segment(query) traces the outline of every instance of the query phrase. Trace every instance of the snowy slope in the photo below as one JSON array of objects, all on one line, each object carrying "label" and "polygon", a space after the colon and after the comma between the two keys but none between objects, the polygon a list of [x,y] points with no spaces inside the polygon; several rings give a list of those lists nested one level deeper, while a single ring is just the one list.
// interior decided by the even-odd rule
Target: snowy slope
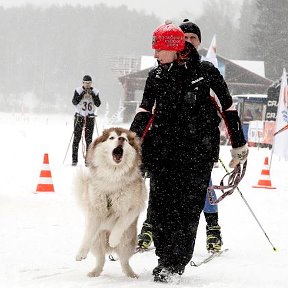
[{"label": "snowy slope", "polygon": [[[119,262],[107,261],[101,276],[97,278],[90,278],[85,275],[94,267],[94,257],[90,254],[84,262],[76,262],[74,258],[82,237],[83,229],[83,216],[75,201],[71,187],[75,168],[70,166],[71,149],[69,149],[65,164],[63,161],[72,132],[73,119],[71,115],[56,115],[52,116],[22,115],[0,113],[1,148],[0,153],[1,166],[0,197],[0,287],[38,287],[76,288],[91,287],[158,287],[163,285],[154,283],[151,272],[158,261],[153,251],[135,255],[131,260],[132,267],[140,275],[139,279],[128,279],[122,274]],[[198,268],[187,266],[182,283],[177,287],[218,288],[287,287],[286,274],[288,270],[287,258],[288,218],[288,182],[287,178],[288,162],[280,161],[274,157],[271,168],[272,185],[278,188],[274,190],[251,188],[260,178],[265,156],[270,157],[271,150],[251,148],[247,172],[240,185],[241,192],[253,210],[271,241],[278,248],[277,252],[273,251],[272,247],[237,191],[223,200],[219,206],[219,213],[225,249],[229,247],[229,251],[213,261]],[[38,182],[44,153],[49,153],[50,166],[56,193],[34,193]],[[205,220],[201,217],[193,260],[197,261],[206,256],[205,245]],[[226,171],[220,167],[213,170],[213,179],[216,184]],[[221,158],[226,164],[229,160],[229,147],[222,146],[221,151]],[[97,118],[98,129],[102,130],[106,123]],[[141,222],[145,216],[141,215]]]}]

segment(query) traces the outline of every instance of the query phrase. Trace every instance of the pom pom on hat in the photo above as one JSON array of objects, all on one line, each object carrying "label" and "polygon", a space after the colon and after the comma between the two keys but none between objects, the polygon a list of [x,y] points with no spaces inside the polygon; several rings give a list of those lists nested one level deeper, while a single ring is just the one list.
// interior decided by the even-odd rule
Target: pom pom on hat
[{"label": "pom pom on hat", "polygon": [[201,44],[201,32],[199,27],[194,23],[190,21],[188,20],[190,19],[184,19],[182,23],[179,26],[184,33],[193,33],[197,35],[200,42]]},{"label": "pom pom on hat", "polygon": [[184,49],[185,43],[185,36],[183,32],[180,28],[173,24],[171,20],[166,20],[165,23],[156,28],[153,33],[152,46],[153,49],[160,50],[180,51]]}]

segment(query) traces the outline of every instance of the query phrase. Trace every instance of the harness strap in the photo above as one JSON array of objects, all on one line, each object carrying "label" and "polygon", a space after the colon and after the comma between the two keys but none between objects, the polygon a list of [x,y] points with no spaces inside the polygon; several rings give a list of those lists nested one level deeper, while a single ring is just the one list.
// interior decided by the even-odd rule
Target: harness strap
[{"label": "harness strap", "polygon": [[81,135],[82,141],[82,154],[84,159],[86,159],[86,144],[84,142],[85,137],[86,123],[87,116],[85,116],[84,119],[84,124],[82,130],[82,137]]},{"label": "harness strap", "polygon": [[[247,165],[247,160],[243,163],[243,167],[241,170],[241,164],[239,164],[230,172],[229,172],[225,175],[224,176],[220,182],[220,185],[213,185],[208,187],[208,199],[211,205],[215,205],[224,199],[226,196],[231,195],[238,186],[245,174]],[[215,190],[220,190],[223,194],[215,200],[214,198],[213,200],[213,196],[212,192],[215,188]],[[227,176],[228,178],[228,184],[224,186],[224,180]],[[228,191],[224,190],[228,189]]]},{"label": "harness strap", "polygon": [[154,110],[154,114],[152,114],[151,118],[150,118],[148,123],[145,128],[142,135],[141,140],[143,140],[148,132],[148,131],[154,120],[155,116],[155,112]]}]

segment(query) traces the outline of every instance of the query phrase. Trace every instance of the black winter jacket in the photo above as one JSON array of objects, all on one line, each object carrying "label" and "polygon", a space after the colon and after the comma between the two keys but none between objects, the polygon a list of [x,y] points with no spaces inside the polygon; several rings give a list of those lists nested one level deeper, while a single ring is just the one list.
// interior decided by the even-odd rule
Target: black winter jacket
[{"label": "black winter jacket", "polygon": [[[145,138],[142,147],[143,161],[146,166],[157,167],[159,163],[171,163],[171,165],[179,164],[180,166],[186,163],[190,164],[194,161],[209,161],[213,162],[218,160],[219,150],[219,131],[218,126],[220,121],[215,104],[211,99],[210,92],[210,88],[215,92],[221,104],[223,111],[227,110],[232,104],[232,99],[227,86],[219,71],[210,62],[204,61],[200,62],[200,57],[196,49],[190,43],[186,43],[186,48],[176,61],[170,64],[161,65],[151,70],[147,78],[142,101],[140,107],[152,113],[152,108],[156,102],[155,115],[151,129]],[[143,117],[143,112],[139,112],[135,117],[130,129],[139,134],[143,133],[136,128],[140,126],[139,119]],[[243,143],[239,143],[239,147],[245,144],[245,139]]]},{"label": "black winter jacket", "polygon": [[[88,89],[86,89],[82,86],[81,88],[75,89],[74,94],[72,101],[73,105],[77,105],[82,99],[85,94],[87,93],[91,95],[93,100],[94,105],[97,107],[98,107],[102,104],[101,103],[99,96],[99,93],[95,94],[95,93],[92,86]],[[78,92],[81,91],[80,93]]]}]

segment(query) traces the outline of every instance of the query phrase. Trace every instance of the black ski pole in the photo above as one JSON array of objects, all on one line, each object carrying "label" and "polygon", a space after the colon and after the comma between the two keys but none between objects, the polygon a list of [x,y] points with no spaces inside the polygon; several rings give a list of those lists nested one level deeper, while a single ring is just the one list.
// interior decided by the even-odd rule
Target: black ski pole
[{"label": "black ski pole", "polygon": [[97,135],[98,138],[99,134],[97,123],[97,119],[96,121],[97,115],[95,115],[95,124]]},{"label": "black ski pole", "polygon": [[69,148],[71,144],[72,139],[74,134],[74,131],[78,121],[78,117],[77,117],[73,130],[72,134],[70,138],[70,140],[66,151],[65,156],[63,160],[63,165],[65,161],[68,153]]},{"label": "black ski pole", "polygon": [[66,151],[65,156],[63,160],[63,165],[65,161],[68,153],[69,147],[70,147],[74,132],[73,130],[71,137]]},{"label": "black ski pole", "polygon": [[[241,197],[248,208],[256,221],[263,232],[265,236],[271,245],[274,251],[277,251],[276,247],[273,245],[269,238],[267,234],[260,223],[255,214],[251,208],[247,201],[244,197],[242,193],[238,187],[236,187]],[[228,169],[226,167],[221,159],[219,157],[219,160],[221,164],[226,172],[227,173],[229,173]]]}]

